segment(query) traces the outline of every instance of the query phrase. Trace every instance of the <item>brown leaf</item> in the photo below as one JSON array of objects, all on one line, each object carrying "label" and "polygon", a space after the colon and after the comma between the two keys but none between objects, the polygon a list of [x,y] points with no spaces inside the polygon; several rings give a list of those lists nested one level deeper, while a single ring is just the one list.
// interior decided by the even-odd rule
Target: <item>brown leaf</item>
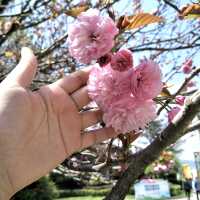
[{"label": "brown leaf", "polygon": [[128,18],[129,17],[124,15],[122,16],[118,19],[117,26],[117,28],[122,29],[126,28],[130,23]]},{"label": "brown leaf", "polygon": [[130,16],[128,17],[129,21],[129,25],[125,28],[129,29],[132,29],[141,27],[152,23],[160,22],[164,19],[163,18],[147,13],[140,13],[133,16]]},{"label": "brown leaf", "polygon": [[190,18],[200,18],[200,4],[194,3],[193,4],[189,4],[186,6],[184,6],[181,10],[181,14],[180,12],[179,16],[181,19]]},{"label": "brown leaf", "polygon": [[152,23],[159,22],[163,21],[163,18],[158,16],[153,15],[148,13],[141,13],[131,16],[123,16],[119,18],[118,23],[118,28],[123,29],[123,28],[130,29],[138,28]]},{"label": "brown leaf", "polygon": [[70,16],[75,17],[76,17],[82,13],[83,12],[89,9],[89,6],[87,5],[79,5],[81,6],[76,6],[72,8],[71,9],[66,11],[65,13]]},{"label": "brown leaf", "polygon": [[171,97],[171,94],[169,90],[167,89],[170,87],[172,86],[170,86],[165,83],[164,84],[162,90],[160,94],[161,96],[166,97]]}]

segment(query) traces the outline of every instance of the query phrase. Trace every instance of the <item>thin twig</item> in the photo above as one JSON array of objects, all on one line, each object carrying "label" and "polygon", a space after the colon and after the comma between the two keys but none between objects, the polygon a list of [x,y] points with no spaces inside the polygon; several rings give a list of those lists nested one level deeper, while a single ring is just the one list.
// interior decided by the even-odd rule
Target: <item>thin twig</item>
[{"label": "thin twig", "polygon": [[174,9],[179,13],[181,13],[181,10],[175,5],[169,1],[167,0],[163,0],[165,3]]}]

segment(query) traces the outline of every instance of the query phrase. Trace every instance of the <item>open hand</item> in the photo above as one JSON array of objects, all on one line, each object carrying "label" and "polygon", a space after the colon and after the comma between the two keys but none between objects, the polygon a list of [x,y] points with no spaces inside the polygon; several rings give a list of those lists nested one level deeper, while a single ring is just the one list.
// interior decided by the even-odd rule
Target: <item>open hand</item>
[{"label": "open hand", "polygon": [[90,102],[87,92],[86,84],[91,67],[89,67],[71,74],[52,84],[41,87],[38,91],[31,92],[28,88],[34,78],[37,66],[37,61],[31,50],[27,48],[23,48],[21,61],[17,66],[0,85],[0,195],[1,199],[9,198],[16,192],[46,174],[74,152],[94,144],[115,136],[116,134],[112,128],[104,128],[86,133],[82,131],[87,127],[101,121],[101,113],[99,110],[93,111],[88,111],[80,113],[79,110]]}]

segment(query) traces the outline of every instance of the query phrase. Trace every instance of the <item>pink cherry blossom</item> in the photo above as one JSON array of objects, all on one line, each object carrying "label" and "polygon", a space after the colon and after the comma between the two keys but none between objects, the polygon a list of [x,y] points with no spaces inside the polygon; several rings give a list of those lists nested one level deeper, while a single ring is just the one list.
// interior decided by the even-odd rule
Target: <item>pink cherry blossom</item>
[{"label": "pink cherry blossom", "polygon": [[135,71],[135,75],[131,77],[131,88],[134,96],[135,96],[140,99],[144,99],[144,100],[156,98],[155,97],[160,94],[161,90],[162,90],[163,84],[161,80],[161,71],[158,65],[153,61],[144,59],[145,60],[142,60],[140,64],[136,67]]},{"label": "pink cherry blossom", "polygon": [[113,70],[121,71],[125,71],[129,69],[133,66],[133,60],[131,51],[130,51],[126,49],[121,49],[123,50],[120,50],[112,56],[111,63],[110,63]]},{"label": "pink cherry blossom", "polygon": [[190,88],[196,86],[195,82],[191,80],[191,81],[188,82],[186,86]]},{"label": "pink cherry blossom", "polygon": [[69,51],[72,57],[73,57],[79,61],[79,62],[87,64],[91,62],[93,60],[95,60],[108,53],[112,48],[114,44],[114,37],[118,34],[118,30],[115,24],[111,18],[109,17],[102,17],[97,9],[90,9],[85,12],[81,13],[78,17],[76,23],[70,26],[69,28],[68,39]]},{"label": "pink cherry blossom", "polygon": [[173,107],[168,113],[168,121],[169,123],[172,122],[172,121],[174,118],[178,113],[181,109],[180,107],[176,106],[177,107]]},{"label": "pink cherry blossom", "polygon": [[56,13],[60,13],[62,10],[62,6],[59,4],[54,4],[53,9]]},{"label": "pink cherry blossom", "polygon": [[[159,94],[161,89],[162,89],[161,74],[159,67],[152,61],[147,61],[135,69],[131,68],[125,71],[121,71],[113,70],[110,63],[103,67],[100,67],[98,63],[93,67],[88,80],[88,93],[90,98],[95,101],[103,112],[103,119],[107,127],[113,127],[116,131],[120,133],[124,133],[129,132],[135,130],[137,131],[141,128],[145,128],[146,124],[155,119],[156,115],[156,105],[152,98]],[[138,79],[136,78],[141,78],[142,81],[138,83]],[[147,91],[147,88],[154,91]],[[151,81],[154,82],[151,86]],[[133,80],[137,80],[135,83]],[[157,83],[157,86],[153,85]],[[133,92],[133,88],[135,89]],[[147,92],[144,94],[142,93]]]},{"label": "pink cherry blossom", "polygon": [[192,63],[193,63],[192,59],[190,59],[186,60],[187,61],[183,64],[182,68],[182,70],[185,74],[189,74],[192,70]]},{"label": "pink cherry blossom", "polygon": [[128,71],[124,72],[120,72],[112,70],[112,68],[108,65],[102,68],[97,64],[93,67],[93,68],[90,74],[87,86],[89,97],[93,100],[100,106],[103,111],[109,109],[110,105],[111,104],[119,99],[123,96],[125,95],[129,96],[131,95],[130,86],[130,72]]},{"label": "pink cherry blossom", "polygon": [[176,96],[175,100],[177,104],[182,106],[183,104],[184,106],[185,97],[183,96],[179,95],[177,96]]},{"label": "pink cherry blossom", "polygon": [[129,132],[133,130],[138,130],[141,128],[145,128],[146,124],[155,119],[156,115],[156,107],[155,103],[151,100],[143,101],[144,102],[140,101],[139,102],[133,97],[124,96],[126,97],[122,98],[118,101],[114,102],[111,104],[109,109],[103,115],[103,119],[107,127],[112,127],[116,130],[114,131],[121,133],[125,133]]}]

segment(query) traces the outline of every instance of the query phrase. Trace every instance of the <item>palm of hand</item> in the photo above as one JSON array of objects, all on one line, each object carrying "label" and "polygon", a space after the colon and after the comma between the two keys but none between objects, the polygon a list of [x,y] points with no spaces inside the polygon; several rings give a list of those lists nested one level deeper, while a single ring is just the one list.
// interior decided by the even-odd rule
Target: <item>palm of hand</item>
[{"label": "palm of hand", "polygon": [[[5,120],[1,120],[2,131],[5,130],[4,135],[5,133],[4,141],[0,147],[0,151],[5,153],[7,169],[10,177],[12,177],[12,185],[18,185],[17,190],[26,184],[23,177],[24,176],[27,177],[37,172],[37,177],[30,177],[31,181],[38,178],[55,167],[74,151],[78,150],[81,146],[80,136],[81,130],[81,119],[73,102],[67,94],[62,89],[52,90],[48,87],[44,87],[40,91],[32,93],[31,92],[19,87],[7,89],[6,93],[1,92],[0,97],[2,94],[2,101],[7,109],[1,112],[0,118]],[[9,119],[9,124],[5,122]],[[23,173],[23,176],[19,174]],[[50,159],[51,157],[55,159]]]},{"label": "palm of hand", "polygon": [[[24,87],[31,81],[29,77],[31,73],[30,70],[23,72],[11,74],[1,85],[0,96],[0,102],[1,106],[0,111],[0,159],[4,161],[0,165],[1,170],[6,172],[6,178],[9,185],[11,195],[12,194],[46,174],[64,160],[68,156],[74,152],[79,150],[92,144],[109,138],[115,135],[114,130],[105,128],[95,131],[91,134],[83,134],[81,130],[99,121],[101,117],[100,111],[85,113],[79,113],[79,108],[90,102],[85,87],[79,88],[86,83],[88,72],[74,75],[74,77],[66,78],[48,86],[45,86],[36,92],[32,92]],[[15,77],[20,83],[10,84]],[[77,83],[77,77],[81,78],[82,82]],[[71,85],[67,84],[70,80]],[[27,76],[29,78],[27,83]],[[20,75],[21,77],[16,77]]]}]

